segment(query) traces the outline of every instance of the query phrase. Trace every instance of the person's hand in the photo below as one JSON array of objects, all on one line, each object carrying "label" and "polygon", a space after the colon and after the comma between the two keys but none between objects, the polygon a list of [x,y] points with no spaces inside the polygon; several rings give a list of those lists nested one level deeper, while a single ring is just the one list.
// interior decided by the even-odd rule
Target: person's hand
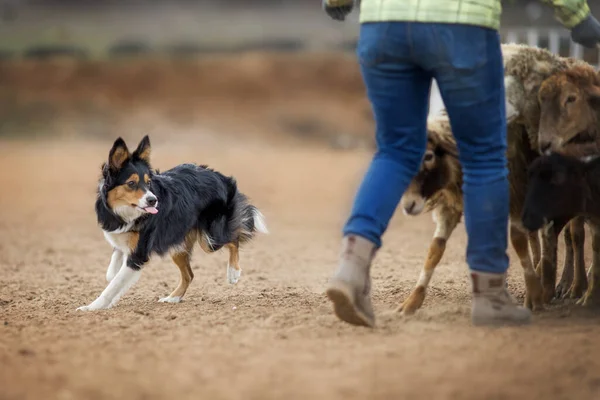
[{"label": "person's hand", "polygon": [[351,12],[354,6],[354,0],[322,0],[323,7],[325,11],[331,18],[335,20],[344,21],[346,16]]},{"label": "person's hand", "polygon": [[573,41],[582,45],[588,48],[595,48],[600,41],[600,24],[591,14],[577,25],[571,29],[571,37]]}]

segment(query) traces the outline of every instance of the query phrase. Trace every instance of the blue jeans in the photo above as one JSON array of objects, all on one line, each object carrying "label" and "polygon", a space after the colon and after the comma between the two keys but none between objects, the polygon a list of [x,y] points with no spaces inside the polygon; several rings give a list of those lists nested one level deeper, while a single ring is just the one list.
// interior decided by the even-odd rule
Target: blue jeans
[{"label": "blue jeans", "polygon": [[477,271],[503,273],[508,267],[507,244],[509,204],[509,189],[507,177],[505,97],[503,79],[503,66],[499,36],[496,31],[475,26],[431,23],[383,22],[362,24],[357,52],[363,77],[375,117],[377,150],[356,196],[352,212],[344,228],[344,235],[352,233],[363,237],[381,247],[381,239],[405,190],[419,169],[426,146],[426,122],[432,78],[436,79],[457,142],[463,174],[464,217],[468,239],[466,254],[469,267]]}]

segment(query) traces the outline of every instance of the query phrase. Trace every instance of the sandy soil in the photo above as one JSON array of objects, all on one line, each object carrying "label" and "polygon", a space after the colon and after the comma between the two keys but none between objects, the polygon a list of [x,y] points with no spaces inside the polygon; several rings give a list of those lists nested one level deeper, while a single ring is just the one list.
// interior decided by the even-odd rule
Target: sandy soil
[{"label": "sandy soil", "polygon": [[[323,291],[335,268],[341,228],[371,154],[363,145],[344,151],[330,142],[340,132],[354,138],[371,138],[372,126],[365,114],[364,93],[353,58],[296,57],[267,59],[247,54],[233,62],[209,61],[176,66],[161,63],[140,65],[120,64],[104,67],[93,64],[3,65],[0,74],[0,132],[13,138],[0,140],[0,399],[7,399],[365,399],[600,399],[599,312],[560,302],[535,315],[533,326],[521,328],[472,328],[469,321],[470,295],[464,258],[465,242],[464,226],[458,228],[435,275],[422,310],[409,319],[390,312],[408,295],[418,276],[434,228],[430,215],[409,218],[397,213],[373,268],[377,328],[373,330],[349,326],[336,319]],[[226,282],[227,253],[206,255],[198,249],[192,263],[195,278],[181,305],[157,303],[176,286],[179,271],[169,259],[153,259],[138,282],[114,309],[89,313],[75,312],[77,307],[88,304],[106,287],[105,274],[111,251],[95,221],[93,207],[100,166],[117,134],[133,145],[147,132],[152,136],[154,166],[163,170],[183,162],[205,163],[237,178],[241,189],[264,211],[271,233],[245,246],[241,257],[242,279],[235,287]],[[524,289],[521,269],[511,250],[510,290],[522,301]],[[35,140],[14,139],[28,129]],[[106,122],[117,109],[120,117],[113,123]]]},{"label": "sandy soil", "polygon": [[[469,291],[463,256],[465,241],[464,228],[458,229],[437,272],[423,309],[410,319],[388,312],[406,296],[416,279],[433,228],[429,214],[415,218],[396,215],[374,268],[374,296],[378,327],[372,330],[349,326],[336,320],[322,291],[335,266],[339,230],[349,207],[352,195],[370,156],[366,151],[345,152],[222,139],[184,136],[179,140],[154,145],[154,166],[165,169],[183,161],[205,162],[238,178],[242,190],[265,212],[271,231],[246,247],[242,255],[243,277],[236,287],[226,283],[226,253],[206,255],[198,249],[192,265],[196,277],[182,304],[159,304],[156,299],[169,293],[178,279],[177,268],[168,260],[153,259],[138,283],[113,310],[89,313],[74,311],[94,299],[105,286],[105,273],[111,250],[96,225],[93,210],[95,184],[101,163],[111,143],[96,141],[0,142],[0,377],[0,399],[93,399],[116,398],[145,399],[397,398],[440,399],[591,399],[600,396],[600,351],[597,346],[598,315],[571,305],[557,305],[535,316],[534,325],[525,328],[477,329],[469,325]],[[511,290],[522,298],[523,280],[512,252]]]}]

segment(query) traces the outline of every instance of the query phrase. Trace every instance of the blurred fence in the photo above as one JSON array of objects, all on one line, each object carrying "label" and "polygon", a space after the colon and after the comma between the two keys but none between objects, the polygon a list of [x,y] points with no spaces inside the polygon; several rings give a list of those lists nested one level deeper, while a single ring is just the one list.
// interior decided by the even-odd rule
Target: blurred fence
[{"label": "blurred fence", "polygon": [[[0,23],[0,60],[46,60],[55,58],[119,60],[149,58],[185,59],[192,58],[209,58],[217,54],[236,54],[255,51],[289,53],[318,51],[337,52],[350,54],[355,51],[358,33],[358,13],[353,13],[345,23],[333,22],[323,13],[318,3],[289,0],[250,2],[228,0],[188,2],[124,2],[108,1],[100,3],[82,0],[78,2],[65,2],[61,9],[3,8]],[[553,22],[550,8],[544,9],[543,16],[536,15],[535,28],[529,26],[523,2],[513,5],[508,4],[503,15],[502,42],[524,43],[545,48],[557,54],[583,59],[593,65],[600,65],[600,54],[597,49],[586,49],[572,42],[568,31]],[[430,113],[436,113],[444,106],[435,82],[431,91]],[[596,3],[590,2],[591,8],[598,7]]]}]

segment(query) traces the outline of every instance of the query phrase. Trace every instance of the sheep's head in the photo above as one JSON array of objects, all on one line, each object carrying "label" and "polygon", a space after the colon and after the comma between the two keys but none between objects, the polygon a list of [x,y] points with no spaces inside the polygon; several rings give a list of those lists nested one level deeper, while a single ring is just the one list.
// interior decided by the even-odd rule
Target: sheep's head
[{"label": "sheep's head", "polygon": [[419,215],[425,208],[427,201],[442,190],[452,184],[456,184],[461,177],[460,172],[460,166],[457,159],[457,151],[455,143],[451,140],[429,130],[426,150],[418,173],[413,179],[401,199],[400,203],[404,214],[409,215]]},{"label": "sheep's head", "polygon": [[600,110],[600,79],[591,66],[576,66],[555,74],[544,81],[539,89],[538,96],[541,115],[538,136],[539,151],[543,154],[548,154],[557,151],[571,143],[580,143],[590,141],[595,141],[598,134],[598,125],[597,110]]},{"label": "sheep's head", "polygon": [[528,183],[524,206],[521,217],[523,225],[530,231],[538,230],[548,222],[559,219],[568,220],[578,215],[584,211],[584,201],[587,196],[586,192],[588,188],[585,181],[586,177],[587,164],[577,159],[556,153],[546,156],[539,157],[530,166],[528,172]]}]

